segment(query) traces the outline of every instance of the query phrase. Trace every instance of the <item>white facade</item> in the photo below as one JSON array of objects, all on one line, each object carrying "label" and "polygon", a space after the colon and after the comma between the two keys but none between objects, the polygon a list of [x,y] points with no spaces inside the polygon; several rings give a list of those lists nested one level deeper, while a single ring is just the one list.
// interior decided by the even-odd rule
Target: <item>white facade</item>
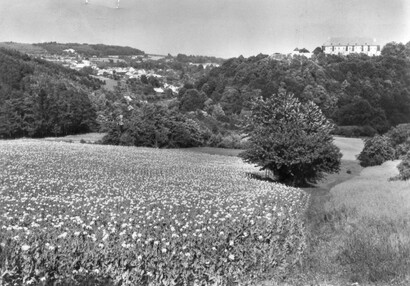
[{"label": "white facade", "polygon": [[353,53],[362,53],[371,56],[376,56],[380,55],[381,50],[380,45],[377,45],[374,40],[361,38],[357,39],[350,39],[334,38],[326,42],[322,47],[323,52],[327,54],[346,55]]},{"label": "white facade", "polygon": [[73,54],[77,52],[73,49],[66,49],[62,51],[68,53],[73,53]]}]

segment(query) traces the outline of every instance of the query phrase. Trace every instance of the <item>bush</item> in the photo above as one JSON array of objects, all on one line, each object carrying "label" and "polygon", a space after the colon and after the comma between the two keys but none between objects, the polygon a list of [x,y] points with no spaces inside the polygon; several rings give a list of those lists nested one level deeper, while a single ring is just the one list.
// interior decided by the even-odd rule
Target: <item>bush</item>
[{"label": "bush", "polygon": [[401,159],[404,155],[405,157],[407,153],[410,152],[410,140],[406,142],[395,146],[395,155],[396,159]]},{"label": "bush", "polygon": [[113,127],[112,125],[108,132],[102,139],[102,144],[115,145],[119,145],[120,141],[119,139],[121,135],[121,131],[119,127],[114,125]]},{"label": "bush", "polygon": [[119,138],[119,145],[128,146],[133,146],[135,144],[135,140],[132,135],[131,136],[128,132],[124,132],[126,133],[121,134]]},{"label": "bush", "polygon": [[169,110],[165,107],[157,104],[146,104],[140,108],[132,111],[124,117],[124,124],[121,128],[117,125],[112,125],[108,133],[103,139],[104,144],[132,146],[140,146],[162,148],[181,148],[203,146],[203,132],[205,131],[205,135],[210,136],[196,121],[189,118],[188,117],[173,110]]},{"label": "bush", "polygon": [[249,139],[248,149],[240,155],[245,162],[257,165],[263,170],[269,170],[282,182],[295,186],[302,186],[308,183],[313,183],[323,178],[325,173],[337,173],[340,169],[340,160],[342,155],[338,147],[333,144],[333,138],[330,134],[334,126],[326,118],[316,104],[312,102],[303,103],[291,94],[282,93],[271,97],[267,99],[259,98],[253,102],[252,113],[247,122],[244,132]]},{"label": "bush", "polygon": [[395,159],[395,152],[392,146],[388,137],[386,136],[377,135],[372,138],[365,140],[365,144],[364,148],[360,154],[359,153],[358,159],[360,162],[361,166],[366,167],[371,166],[380,165],[386,161]]},{"label": "bush", "polygon": [[207,97],[205,93],[199,92],[197,90],[193,89],[188,89],[182,96],[180,100],[180,110],[183,112],[195,111],[195,110],[204,108],[204,104],[207,99]]},{"label": "bush", "polygon": [[210,138],[208,140],[206,145],[212,147],[218,147],[221,142],[223,138],[221,134],[219,133],[217,134],[212,134]]},{"label": "bush", "polygon": [[408,124],[400,124],[388,131],[386,134],[390,139],[391,143],[394,148],[398,145],[399,145],[409,141],[408,140],[410,137],[410,123],[406,123]]},{"label": "bush", "polygon": [[410,152],[408,152],[402,159],[402,161],[397,167],[399,171],[399,175],[398,175],[394,177],[390,179],[392,180],[409,180],[410,178]]},{"label": "bush", "polygon": [[399,125],[393,128],[386,133],[386,136],[388,136],[392,145],[392,146],[395,150],[396,154],[396,159],[400,159],[400,157],[405,156],[410,150],[410,124],[399,124]]}]

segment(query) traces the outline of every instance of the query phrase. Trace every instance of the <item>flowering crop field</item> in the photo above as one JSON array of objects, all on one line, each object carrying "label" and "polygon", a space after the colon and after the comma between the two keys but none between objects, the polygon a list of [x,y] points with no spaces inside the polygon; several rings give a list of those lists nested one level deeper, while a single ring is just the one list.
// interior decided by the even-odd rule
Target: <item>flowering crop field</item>
[{"label": "flowering crop field", "polygon": [[78,285],[92,279],[112,285],[226,285],[234,283],[246,284],[276,273],[284,273],[301,261],[305,247],[305,232],[302,218],[310,197],[301,190],[249,178],[245,172],[255,172],[255,168],[242,162],[239,158],[202,154],[181,150],[163,150],[143,148],[77,144],[31,140],[0,141],[0,284],[48,285],[59,282],[65,285]]}]

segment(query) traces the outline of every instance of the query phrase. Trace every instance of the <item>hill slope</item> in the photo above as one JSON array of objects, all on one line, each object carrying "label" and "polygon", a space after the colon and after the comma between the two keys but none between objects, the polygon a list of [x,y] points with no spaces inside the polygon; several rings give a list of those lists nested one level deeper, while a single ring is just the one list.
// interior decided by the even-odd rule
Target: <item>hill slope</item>
[{"label": "hill slope", "polygon": [[[214,106],[219,104],[227,116],[232,117],[246,113],[249,109],[252,99],[259,96],[265,97],[284,92],[293,93],[302,101],[313,100],[322,110],[327,117],[331,119],[339,126],[366,126],[366,133],[385,132],[390,126],[410,121],[410,43],[405,45],[392,43],[385,46],[380,57],[369,57],[365,55],[352,54],[346,57],[331,55],[319,54],[311,59],[303,57],[287,57],[281,60],[276,60],[266,55],[260,55],[248,58],[241,57],[229,59],[221,66],[212,70],[207,76],[196,82],[194,88],[205,94],[203,102],[210,98]],[[194,92],[182,89],[179,96],[184,99]]]},{"label": "hill slope", "polygon": [[35,54],[33,55],[39,54],[43,54],[47,53],[47,51],[39,46],[36,46],[32,44],[25,43],[5,42],[0,42],[0,48],[2,48],[19,51],[19,52],[29,54]]},{"label": "hill slope", "polygon": [[67,44],[52,42],[45,43],[34,44],[35,47],[40,47],[50,53],[59,55],[63,53],[67,49],[73,49],[77,52],[85,56],[97,56],[102,57],[112,55],[128,56],[137,55],[142,55],[146,54],[142,51],[134,48],[128,47],[118,46],[99,44],[91,44],[65,43]]},{"label": "hill slope", "polygon": [[56,135],[64,135],[91,131],[95,125],[95,112],[87,95],[91,90],[99,88],[101,83],[96,79],[84,75],[76,71],[67,69],[58,65],[38,59],[34,59],[15,51],[0,49],[0,138],[10,138],[26,136],[37,137]]}]

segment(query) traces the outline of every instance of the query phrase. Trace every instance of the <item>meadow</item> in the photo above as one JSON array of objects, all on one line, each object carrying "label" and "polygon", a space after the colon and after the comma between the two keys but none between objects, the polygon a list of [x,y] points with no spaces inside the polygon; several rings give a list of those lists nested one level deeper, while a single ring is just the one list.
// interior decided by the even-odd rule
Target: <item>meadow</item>
[{"label": "meadow", "polygon": [[84,285],[90,283],[113,285],[235,285],[243,285],[273,278],[282,278],[302,264],[306,245],[306,235],[303,218],[310,196],[299,189],[252,179],[245,174],[258,171],[254,167],[245,164],[238,158],[185,151],[111,146],[32,140],[0,141],[0,284],[49,285],[56,282],[62,285]]},{"label": "meadow", "polygon": [[309,259],[308,280],[314,281],[320,285],[344,285],[355,283],[362,285],[410,285],[410,181],[388,181],[398,174],[397,165],[400,161],[388,161],[380,166],[369,167],[362,169],[358,175],[335,186],[317,203],[316,212],[310,215],[309,240],[308,254]]}]

